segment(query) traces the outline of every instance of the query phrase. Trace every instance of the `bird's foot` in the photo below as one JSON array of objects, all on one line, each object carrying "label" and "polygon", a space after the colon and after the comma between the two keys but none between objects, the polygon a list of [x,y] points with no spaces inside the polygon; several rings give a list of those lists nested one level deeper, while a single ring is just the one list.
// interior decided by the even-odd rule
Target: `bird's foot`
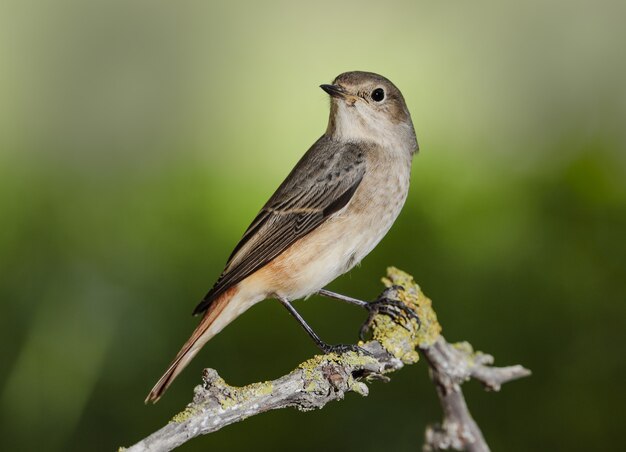
[{"label": "bird's foot", "polygon": [[402,290],[403,288],[399,286],[393,286],[385,291],[379,298],[367,304],[365,307],[369,312],[368,318],[362,326],[360,332],[360,336],[361,340],[365,340],[365,335],[370,332],[372,321],[377,314],[388,315],[391,319],[409,331],[412,319],[416,321],[418,329],[421,327],[421,322],[416,312],[400,300],[390,298],[386,296],[389,290]]},{"label": "bird's foot", "polygon": [[372,356],[372,353],[359,346],[355,345],[347,344],[340,344],[332,345],[324,343],[319,344],[319,348],[326,354],[333,353],[339,355],[349,352],[353,352],[369,356]]}]

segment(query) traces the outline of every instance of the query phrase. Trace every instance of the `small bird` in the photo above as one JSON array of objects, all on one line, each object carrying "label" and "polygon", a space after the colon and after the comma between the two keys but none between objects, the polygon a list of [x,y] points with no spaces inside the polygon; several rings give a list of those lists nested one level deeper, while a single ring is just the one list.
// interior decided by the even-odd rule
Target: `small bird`
[{"label": "small bird", "polygon": [[233,251],[224,270],[213,287],[195,309],[194,315],[203,313],[202,320],[147,397],[146,402],[156,402],[176,377],[205,344],[238,316],[255,304],[267,298],[277,298],[300,323],[322,351],[329,352],[351,346],[331,346],[321,340],[291,305],[291,301],[317,293],[366,307],[367,303],[327,291],[323,287],[358,264],[384,237],[401,211],[408,194],[412,157],[419,149],[410,115],[400,90],[385,77],[370,72],[352,71],[337,76],[332,84],[319,85],[331,98],[329,122],[326,131],[304,155],[255,218]]}]

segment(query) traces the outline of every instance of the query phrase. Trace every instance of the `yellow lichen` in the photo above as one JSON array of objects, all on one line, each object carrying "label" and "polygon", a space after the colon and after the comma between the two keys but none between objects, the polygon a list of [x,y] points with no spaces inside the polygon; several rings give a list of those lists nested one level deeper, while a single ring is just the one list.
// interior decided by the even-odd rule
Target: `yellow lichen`
[{"label": "yellow lichen", "polygon": [[437,320],[436,315],[432,308],[432,301],[426,297],[410,275],[394,267],[388,267],[387,272],[387,277],[383,278],[383,282],[387,287],[400,286],[404,288],[397,293],[399,300],[415,311],[421,322],[419,329],[415,319],[406,320],[404,325],[399,324],[387,315],[379,314],[374,316],[371,326],[374,340],[377,340],[390,353],[407,364],[418,362],[419,356],[415,349],[421,346],[428,346],[433,344],[441,332],[441,328]]},{"label": "yellow lichen", "polygon": [[180,423],[184,422],[193,416],[198,412],[198,408],[192,405],[188,405],[186,409],[181,412],[180,412],[174,416],[170,421],[176,423]]},{"label": "yellow lichen", "polygon": [[230,386],[221,380],[220,389],[221,389],[218,394],[218,401],[223,409],[227,409],[245,402],[252,398],[271,395],[273,391],[273,383],[270,381],[254,383],[241,387]]},{"label": "yellow lichen", "polygon": [[[302,363],[297,368],[304,370],[304,378],[306,382],[304,389],[307,392],[315,392],[326,387],[326,379],[321,370],[325,365],[332,364],[342,367],[347,366],[355,368],[361,368],[368,365],[377,363],[376,359],[370,356],[351,351],[339,355],[335,353],[331,353],[324,355],[317,355]],[[363,384],[356,381],[350,376],[347,382],[347,386],[362,395],[367,395],[367,390]]]},{"label": "yellow lichen", "polygon": [[465,341],[454,343],[451,345],[456,349],[462,352],[467,355],[474,355],[480,352],[475,352],[472,346],[469,342]]},{"label": "yellow lichen", "polygon": [[419,346],[429,346],[433,344],[439,336],[442,328],[438,322],[436,314],[432,307],[432,301],[423,293],[418,285],[414,280],[412,276],[394,267],[387,268],[387,277],[383,279],[383,283],[388,287],[395,285],[401,286],[405,289],[399,292],[400,300],[415,311],[420,319],[421,325],[420,329],[416,333],[416,341]]},{"label": "yellow lichen", "polygon": [[483,352],[479,351],[475,351],[472,345],[469,342],[464,341],[451,344],[454,348],[462,353],[466,361],[470,366],[474,366],[477,360],[484,364],[486,362],[492,362],[494,358],[486,356]]},{"label": "yellow lichen", "polygon": [[[415,350],[419,344],[416,340],[412,331],[408,330],[397,323],[387,315],[377,314],[372,321],[372,329],[373,333],[372,338],[380,343],[382,347],[395,357],[407,364],[413,364],[419,360],[419,356]],[[411,327],[417,330],[417,323]]]}]

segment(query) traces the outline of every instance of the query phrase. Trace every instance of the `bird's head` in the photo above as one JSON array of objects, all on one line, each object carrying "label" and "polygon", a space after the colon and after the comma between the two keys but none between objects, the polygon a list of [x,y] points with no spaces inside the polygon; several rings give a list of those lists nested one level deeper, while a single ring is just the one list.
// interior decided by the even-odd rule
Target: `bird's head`
[{"label": "bird's head", "polygon": [[417,151],[418,147],[412,122],[407,106],[400,90],[390,81],[384,77],[370,72],[353,71],[344,73],[336,77],[332,84],[324,84],[319,86],[331,96],[331,109],[327,133],[331,138],[342,141],[355,142],[373,142],[379,144],[405,148],[413,153]]}]

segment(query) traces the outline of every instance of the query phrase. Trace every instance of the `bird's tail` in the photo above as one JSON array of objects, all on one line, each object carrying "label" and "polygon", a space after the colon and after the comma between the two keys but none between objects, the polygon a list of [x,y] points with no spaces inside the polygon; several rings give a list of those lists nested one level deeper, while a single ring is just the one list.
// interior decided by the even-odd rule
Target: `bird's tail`
[{"label": "bird's tail", "polygon": [[178,353],[168,368],[152,389],[145,400],[145,403],[151,402],[156,403],[173,381],[207,342],[243,311],[237,304],[238,300],[233,299],[238,291],[236,286],[228,290],[216,299],[211,304],[205,313],[201,321],[185,344]]}]

